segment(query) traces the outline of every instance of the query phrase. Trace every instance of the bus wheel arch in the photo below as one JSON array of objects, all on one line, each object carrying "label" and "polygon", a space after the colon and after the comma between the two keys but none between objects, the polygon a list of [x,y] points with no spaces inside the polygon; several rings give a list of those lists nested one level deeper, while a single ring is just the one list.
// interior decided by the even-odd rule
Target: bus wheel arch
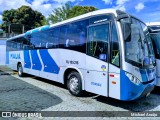
[{"label": "bus wheel arch", "polygon": [[[64,83],[65,85],[68,89],[71,94],[75,96],[81,96],[83,92],[82,87],[82,77],[80,73],[81,72],[76,69],[72,68],[68,68],[68,70],[67,68],[64,74]],[[75,89],[76,88],[78,89]]]},{"label": "bus wheel arch", "polygon": [[23,77],[24,73],[23,72],[23,67],[21,62],[18,62],[17,65],[17,69],[18,75],[19,77]]}]

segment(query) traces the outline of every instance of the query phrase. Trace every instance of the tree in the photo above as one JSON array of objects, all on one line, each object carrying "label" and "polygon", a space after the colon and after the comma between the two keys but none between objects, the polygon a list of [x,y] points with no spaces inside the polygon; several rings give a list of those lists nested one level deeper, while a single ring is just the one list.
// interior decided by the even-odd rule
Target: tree
[{"label": "tree", "polygon": [[97,10],[97,8],[90,6],[75,6],[73,7],[69,4],[71,3],[66,3],[65,5],[60,8],[58,8],[54,9],[52,14],[49,15],[48,21],[51,21],[53,23],[59,22],[70,18],[75,17],[79,15],[80,15],[93,11]]},{"label": "tree", "polygon": [[16,11],[15,9],[10,9],[12,10],[5,10],[2,14],[2,18],[3,22],[1,26],[2,29],[7,32],[8,30],[8,26],[7,28],[8,24],[12,23],[12,21],[14,18]]},{"label": "tree", "polygon": [[68,18],[76,17],[77,16],[90,12],[97,10],[98,9],[92,6],[74,6],[69,13]]},{"label": "tree", "polygon": [[41,21],[42,25],[49,25],[49,20],[46,18],[45,18]]},{"label": "tree", "polygon": [[57,8],[52,11],[53,13],[49,15],[48,20],[52,22],[53,23],[59,22],[64,20],[68,19],[69,13],[70,12],[72,7],[71,6],[69,2],[65,4],[64,5],[64,6]]},{"label": "tree", "polygon": [[7,26],[10,24],[19,24],[24,25],[26,31],[27,30],[37,27],[44,25],[42,23],[42,22],[44,18],[44,16],[39,12],[34,10],[33,11],[31,7],[27,6],[21,6],[21,7],[15,10],[15,9],[8,10],[4,11],[2,15],[3,19],[1,20],[3,20],[2,29],[7,32],[8,28]]}]

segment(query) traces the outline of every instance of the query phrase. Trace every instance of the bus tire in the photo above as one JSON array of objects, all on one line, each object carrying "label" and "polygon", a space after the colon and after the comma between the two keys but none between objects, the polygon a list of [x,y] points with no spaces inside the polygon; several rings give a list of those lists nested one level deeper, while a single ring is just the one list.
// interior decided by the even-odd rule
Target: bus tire
[{"label": "bus tire", "polygon": [[18,75],[19,77],[23,77],[24,73],[23,72],[23,68],[21,62],[20,65],[19,63],[17,67]]},{"label": "bus tire", "polygon": [[82,82],[80,74],[77,72],[74,71],[72,72],[68,75],[67,86],[68,89],[71,94],[78,97],[82,95]]}]

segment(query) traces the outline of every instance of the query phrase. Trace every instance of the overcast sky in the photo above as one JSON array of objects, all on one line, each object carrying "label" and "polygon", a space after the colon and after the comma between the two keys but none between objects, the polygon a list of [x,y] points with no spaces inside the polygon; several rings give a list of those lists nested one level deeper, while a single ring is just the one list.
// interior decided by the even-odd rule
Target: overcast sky
[{"label": "overcast sky", "polygon": [[99,9],[109,8],[113,8],[122,10],[127,12],[137,17],[145,22],[160,22],[160,0],[0,0],[0,23],[2,23],[2,15],[1,15],[4,10],[16,9],[22,6],[22,5],[26,5],[30,6],[35,10],[37,10],[47,17],[52,11],[53,9],[61,6],[66,2],[70,1],[74,7],[74,5],[90,6],[93,6]]}]

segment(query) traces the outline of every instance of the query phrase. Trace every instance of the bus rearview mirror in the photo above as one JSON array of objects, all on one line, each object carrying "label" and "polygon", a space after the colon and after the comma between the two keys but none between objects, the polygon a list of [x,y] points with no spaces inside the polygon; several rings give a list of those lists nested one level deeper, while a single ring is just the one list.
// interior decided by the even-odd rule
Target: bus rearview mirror
[{"label": "bus rearview mirror", "polygon": [[126,41],[130,41],[131,39],[131,23],[125,23],[123,24],[123,28],[124,40]]}]

